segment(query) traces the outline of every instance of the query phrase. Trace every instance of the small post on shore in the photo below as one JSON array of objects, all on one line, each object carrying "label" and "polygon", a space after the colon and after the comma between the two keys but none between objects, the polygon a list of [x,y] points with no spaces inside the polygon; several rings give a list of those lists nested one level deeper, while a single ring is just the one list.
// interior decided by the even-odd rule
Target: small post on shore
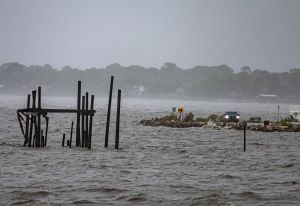
[{"label": "small post on shore", "polygon": [[79,147],[80,145],[80,116],[81,94],[81,81],[78,81],[78,86],[77,101],[77,114],[76,129],[76,147]]},{"label": "small post on shore", "polygon": [[278,105],[278,122],[280,122],[280,105]]},{"label": "small post on shore", "polygon": [[107,116],[106,126],[105,139],[105,147],[108,147],[109,132],[110,122],[111,108],[112,96],[113,86],[114,76],[111,76],[110,86],[109,97],[108,105]]},{"label": "small post on shore", "polygon": [[87,133],[89,133],[88,126],[89,126],[88,121],[88,115],[89,117],[88,110],[88,98],[89,100],[88,95],[89,97],[88,92],[86,92],[86,98],[85,96],[86,104],[85,102],[86,106],[85,104],[86,108],[86,112],[85,127],[85,147],[88,147],[89,134]]},{"label": "small post on shore", "polygon": [[246,132],[247,124],[245,121],[244,126],[244,153],[246,150]]},{"label": "small post on shore", "polygon": [[94,95],[91,95],[91,102],[90,111],[91,111],[89,123],[89,140],[88,149],[91,149],[92,133],[92,127],[93,117],[94,101]]},{"label": "small post on shore", "polygon": [[63,133],[62,143],[62,147],[64,147],[65,143],[65,133]]},{"label": "small post on shore", "polygon": [[73,124],[74,122],[72,120],[71,128],[70,141],[69,147],[71,148],[72,142],[73,128]]},{"label": "small post on shore", "polygon": [[121,91],[119,88],[118,93],[117,106],[117,110],[116,125],[116,129],[115,144],[115,149],[119,149],[119,135],[120,119],[120,115],[121,99]]},{"label": "small post on shore", "polygon": [[82,96],[82,112],[81,117],[82,115],[81,120],[81,130],[82,136],[81,145],[82,149],[85,145],[85,127],[84,129],[85,123],[85,116],[84,112],[85,108],[85,96]]}]

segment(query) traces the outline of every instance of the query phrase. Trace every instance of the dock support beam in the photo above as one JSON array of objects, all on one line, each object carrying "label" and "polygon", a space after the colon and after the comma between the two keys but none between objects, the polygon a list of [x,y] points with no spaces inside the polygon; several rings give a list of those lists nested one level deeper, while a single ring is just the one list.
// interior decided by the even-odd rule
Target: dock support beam
[{"label": "dock support beam", "polygon": [[[29,116],[30,115],[26,115],[26,123],[25,138],[24,143],[23,147],[24,146],[29,142],[29,137],[28,139],[29,133],[29,122],[30,124],[29,119],[30,121]],[[31,108],[30,107],[30,95],[28,95],[27,98],[27,109]]]},{"label": "dock support beam", "polygon": [[[30,142],[29,146],[35,147],[35,143],[36,135],[35,136],[36,130],[36,113],[32,113],[31,116],[30,134]],[[36,90],[32,91],[32,99],[33,97],[32,108],[35,109],[36,107]],[[33,130],[34,128],[34,132],[33,134]]]},{"label": "dock support beam", "polygon": [[120,119],[120,115],[121,99],[121,91],[119,88],[118,93],[117,108],[116,126],[116,130],[115,143],[115,149],[119,149],[119,135]]},{"label": "dock support beam", "polygon": [[[88,125],[89,127],[88,119],[88,115],[89,117],[88,113],[86,113],[85,122],[85,147],[88,147],[89,143],[88,144],[89,139],[89,135],[88,132],[89,134]],[[86,108],[86,111],[88,111],[88,104],[89,104],[88,102],[89,96],[88,92],[86,92],[86,96],[85,98],[86,104],[85,102],[86,106],[85,104]]]},{"label": "dock support beam", "polygon": [[72,141],[73,129],[73,123],[74,123],[72,120],[71,128],[70,141],[69,140],[70,143],[69,144],[70,149],[72,145]]},{"label": "dock support beam", "polygon": [[[92,124],[93,120],[93,116],[91,113],[89,123],[89,138],[88,145],[88,149],[91,149],[92,132]],[[93,110],[94,106],[94,95],[91,95],[91,105],[90,109]]]},{"label": "dock support beam", "polygon": [[77,114],[76,129],[76,147],[79,147],[80,145],[80,118],[81,96],[81,81],[78,81],[78,85],[77,100]]},{"label": "dock support beam", "polygon": [[107,114],[106,128],[105,137],[105,147],[108,147],[109,132],[110,122],[111,108],[112,96],[113,86],[114,76],[111,76],[110,86],[109,95],[108,107]]},{"label": "dock support beam", "polygon": [[41,147],[41,88],[39,85],[38,90],[38,110],[37,114],[38,120],[37,125],[38,123],[37,127],[36,136],[36,147]]},{"label": "dock support beam", "polygon": [[[85,116],[83,112],[81,115],[81,130],[82,136],[81,145],[82,149],[85,145],[85,127],[84,129],[85,125]],[[82,96],[82,113],[85,109],[85,96]]]}]

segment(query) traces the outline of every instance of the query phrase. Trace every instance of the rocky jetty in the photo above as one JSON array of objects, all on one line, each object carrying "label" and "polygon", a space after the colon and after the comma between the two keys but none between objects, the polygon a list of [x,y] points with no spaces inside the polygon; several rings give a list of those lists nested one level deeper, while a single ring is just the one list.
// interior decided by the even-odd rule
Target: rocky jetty
[{"label": "rocky jetty", "polygon": [[203,123],[193,120],[193,115],[192,113],[188,113],[185,117],[181,119],[177,118],[177,116],[172,114],[171,115],[167,115],[163,117],[158,118],[158,117],[148,120],[144,119],[140,121],[140,125],[141,124],[145,126],[163,126],[175,128],[179,128],[196,127],[200,127],[204,126],[204,123]]},{"label": "rocky jetty", "polygon": [[[255,131],[270,132],[300,132],[300,124],[296,124],[290,123],[289,124],[283,123],[270,123],[270,124],[265,126],[262,124],[249,124],[248,122],[247,126],[247,130]],[[239,123],[234,126],[234,129],[241,130],[245,129],[244,128],[243,124]]]},{"label": "rocky jetty", "polygon": [[277,123],[279,122],[274,123],[270,123],[266,125],[262,123],[249,123],[245,122],[233,123],[225,123],[221,121],[219,117],[215,118],[210,118],[216,115],[211,115],[206,118],[197,118],[194,121],[194,116],[192,113],[188,113],[183,116],[179,118],[176,114],[172,114],[161,117],[156,117],[148,120],[144,119],[140,121],[140,124],[146,126],[162,126],[174,128],[202,127],[217,129],[229,129],[244,130],[244,124],[246,123],[247,130],[255,131],[268,132],[300,132],[300,123]]}]

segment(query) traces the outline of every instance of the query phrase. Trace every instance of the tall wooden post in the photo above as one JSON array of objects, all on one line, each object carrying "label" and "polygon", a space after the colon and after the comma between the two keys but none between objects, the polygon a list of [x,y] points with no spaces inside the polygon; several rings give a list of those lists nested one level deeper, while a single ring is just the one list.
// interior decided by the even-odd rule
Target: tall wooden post
[{"label": "tall wooden post", "polygon": [[82,122],[81,126],[82,138],[81,142],[81,146],[84,147],[85,145],[85,127],[84,129],[85,125],[85,113],[84,115],[85,107],[85,96],[82,96],[82,110],[81,117],[82,115],[81,120],[81,124]]},{"label": "tall wooden post", "polygon": [[[30,146],[34,147],[36,145],[32,142],[35,142],[35,135],[33,133],[33,129],[34,129],[36,133],[36,118],[35,113],[32,113],[31,116],[30,128],[29,135],[29,145],[27,146],[32,147]],[[32,108],[34,109],[37,107],[35,106],[36,100],[36,90],[32,91]]]},{"label": "tall wooden post", "polygon": [[[29,137],[28,139],[29,133],[29,114],[27,114],[26,117],[26,125],[25,138],[24,143],[23,147],[24,146],[29,142]],[[27,109],[31,108],[30,107],[30,94],[28,94],[27,99]]]},{"label": "tall wooden post", "polygon": [[47,144],[48,128],[49,121],[49,117],[46,116],[45,118],[46,122],[46,127],[45,138],[45,142],[44,146],[48,145]]},{"label": "tall wooden post", "polygon": [[41,145],[41,88],[39,85],[38,90],[38,109],[37,116],[38,120],[37,125],[38,123],[37,127],[36,138],[36,147],[40,147]]},{"label": "tall wooden post", "polygon": [[65,143],[65,133],[63,133],[62,143],[62,147],[64,147]]},{"label": "tall wooden post", "polygon": [[81,107],[80,109],[81,101],[81,81],[78,81],[78,86],[77,101],[77,114],[76,129],[76,147],[80,146],[80,111]]},{"label": "tall wooden post", "polygon": [[73,124],[74,122],[72,120],[71,128],[70,141],[69,147],[71,148],[72,142],[73,128]]},{"label": "tall wooden post", "polygon": [[90,111],[91,111],[89,123],[89,135],[88,148],[91,149],[92,133],[92,127],[93,117],[94,101],[94,95],[91,95],[91,104]]},{"label": "tall wooden post", "polygon": [[85,96],[86,104],[85,102],[86,106],[85,104],[86,108],[86,112],[85,125],[85,147],[88,147],[89,134],[87,133],[89,133],[88,126],[89,126],[88,121],[88,106],[89,102],[88,104],[89,100],[88,102],[89,96],[87,91],[86,94],[86,98]]},{"label": "tall wooden post", "polygon": [[121,91],[119,88],[118,93],[117,108],[116,126],[116,130],[115,143],[115,149],[119,149],[119,135],[120,119],[120,115],[121,99]]},{"label": "tall wooden post", "polygon": [[106,130],[105,135],[105,147],[108,147],[109,132],[110,122],[111,108],[112,96],[113,86],[114,76],[111,76],[110,86],[109,95],[108,107],[107,112]]}]

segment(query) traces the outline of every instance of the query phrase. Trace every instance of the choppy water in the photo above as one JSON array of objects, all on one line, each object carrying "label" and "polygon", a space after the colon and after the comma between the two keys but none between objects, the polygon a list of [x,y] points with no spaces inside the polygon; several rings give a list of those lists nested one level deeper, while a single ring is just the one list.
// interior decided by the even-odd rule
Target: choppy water
[{"label": "choppy water", "polygon": [[[23,141],[16,118],[16,109],[25,106],[26,97],[1,97],[0,99],[0,205],[300,205],[300,138],[298,133],[272,133],[248,132],[247,141],[247,151],[243,153],[243,135],[241,131],[229,130],[216,130],[205,128],[192,128],[182,129],[159,127],[145,127],[138,125],[140,119],[163,115],[170,111],[172,106],[184,105],[186,109],[200,115],[212,113],[222,113],[227,110],[238,110],[245,117],[256,115],[262,115],[266,118],[272,119],[277,118],[277,104],[267,104],[204,102],[148,101],[124,99],[122,104],[120,151],[113,150],[114,128],[114,121],[110,133],[110,146],[107,150],[103,148],[104,141],[106,100],[96,100],[96,114],[94,124],[92,150],[77,148],[61,148],[62,133],[69,135],[70,122],[75,120],[75,115],[50,115],[50,127],[47,148],[34,149],[22,146]],[[76,100],[71,98],[44,99],[48,104],[43,106],[52,107],[56,105],[74,107]],[[281,113],[285,114],[288,110],[288,105],[281,105]],[[112,120],[116,119],[113,113]]]}]

